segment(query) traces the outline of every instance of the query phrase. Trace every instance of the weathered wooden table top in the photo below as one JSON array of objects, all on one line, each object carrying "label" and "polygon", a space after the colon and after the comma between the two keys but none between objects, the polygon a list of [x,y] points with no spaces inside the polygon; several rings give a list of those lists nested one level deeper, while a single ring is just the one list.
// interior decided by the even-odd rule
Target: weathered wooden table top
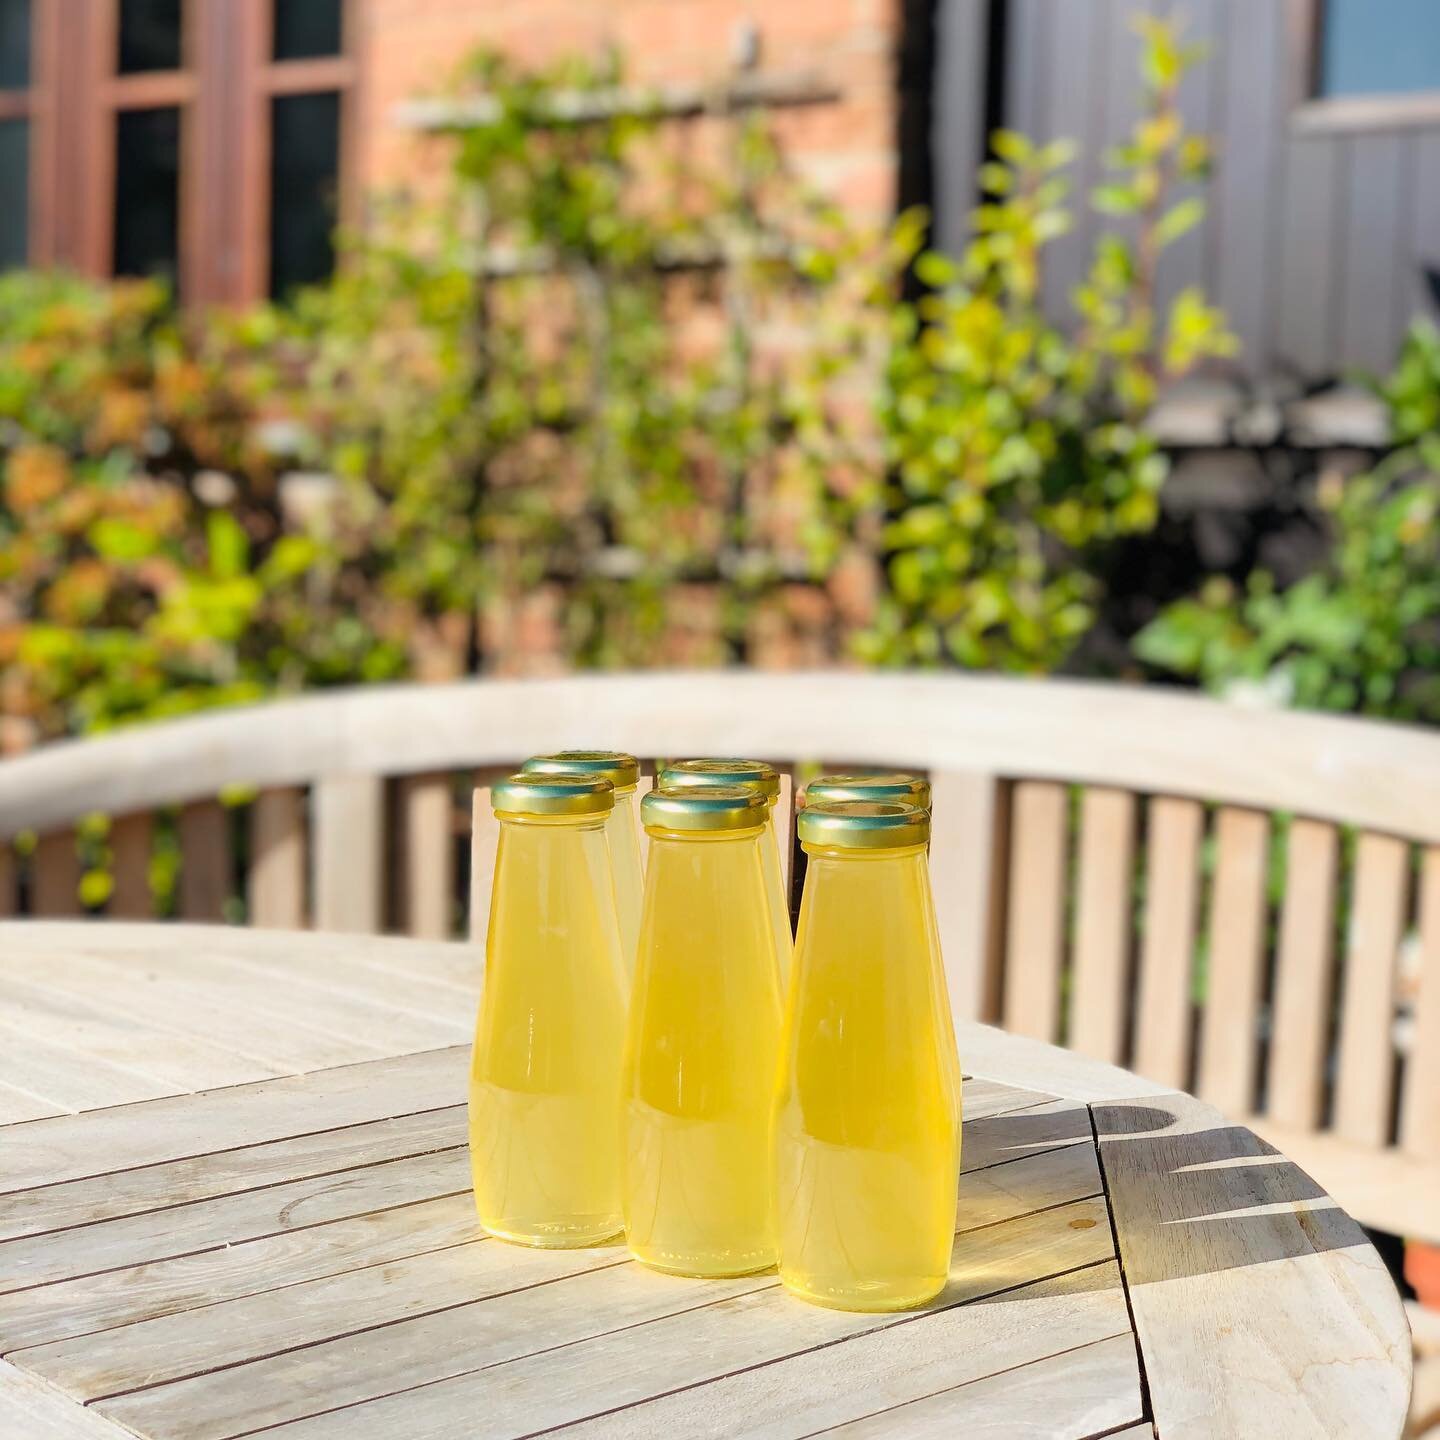
[{"label": "weathered wooden table top", "polygon": [[960,1205],[950,1285],[929,1308],[897,1315],[855,1315],[809,1307],[784,1294],[773,1274],[700,1282],[645,1272],[617,1245],[567,1252],[527,1251],[483,1237],[470,1199],[464,1097],[481,958],[476,947],[195,927],[10,923],[0,933],[0,1437],[70,1440],[119,1435],[214,1440],[262,1431],[289,1440],[509,1436],[803,1436],[822,1432],[915,1436],[1399,1436],[1409,1388],[1409,1336],[1395,1289],[1362,1233],[1301,1170],[1197,1101],[1104,1066],[974,1025],[959,1031],[967,1080]]}]

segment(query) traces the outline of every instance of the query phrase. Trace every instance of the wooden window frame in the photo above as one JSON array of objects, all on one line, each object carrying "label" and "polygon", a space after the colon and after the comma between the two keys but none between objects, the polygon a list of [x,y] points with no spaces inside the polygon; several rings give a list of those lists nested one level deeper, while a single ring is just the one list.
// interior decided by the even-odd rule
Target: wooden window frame
[{"label": "wooden window frame", "polygon": [[1298,135],[1386,131],[1440,124],[1440,88],[1424,92],[1326,97],[1318,94],[1320,58],[1326,0],[1285,0],[1287,29],[1290,51],[1290,129]]},{"label": "wooden window frame", "polygon": [[182,110],[178,246],[180,291],[187,303],[250,303],[269,294],[271,111],[276,96],[332,92],[340,95],[340,220],[352,222],[357,201],[355,163],[364,0],[343,0],[341,50],[337,56],[273,61],[273,0],[183,0],[184,51],[181,70],[117,74],[119,0],[33,0],[30,89],[0,93],[0,117],[31,119],[29,261],[38,266],[62,265],[98,278],[113,274],[116,120],[122,110],[177,106]]}]

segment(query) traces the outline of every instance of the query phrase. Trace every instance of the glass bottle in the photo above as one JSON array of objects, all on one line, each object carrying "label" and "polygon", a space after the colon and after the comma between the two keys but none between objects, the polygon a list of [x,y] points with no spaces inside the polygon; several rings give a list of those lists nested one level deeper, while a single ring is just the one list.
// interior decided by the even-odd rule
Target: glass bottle
[{"label": "glass bottle", "polygon": [[634,756],[620,752],[575,750],[533,757],[522,766],[525,773],[592,776],[609,780],[614,788],[614,806],[604,826],[611,853],[619,927],[628,972],[633,975],[640,920],[643,882],[636,797],[640,765]]},{"label": "glass bottle", "polygon": [[[911,804],[927,812],[932,810],[932,786],[927,778],[902,772],[879,772],[871,774],[838,774],[821,776],[806,785],[803,796],[804,805],[821,801],[892,801]],[[953,1062],[951,1069],[958,1102],[961,1072],[953,1032],[953,1016],[949,1001],[948,981],[944,969],[928,865],[923,876],[926,915],[930,928],[930,946],[934,981],[943,1022],[949,1029],[949,1049]],[[801,864],[808,860],[802,848]]]},{"label": "glass bottle", "polygon": [[773,1101],[780,1046],[781,1004],[761,858],[768,811],[762,796],[748,787],[676,788],[662,787],[645,795],[640,808],[650,842],[641,937],[626,1041],[624,1206],[629,1249],[635,1258],[659,1270],[694,1276],[740,1275],[774,1265]]},{"label": "glass bottle", "polygon": [[621,1070],[628,976],[622,953],[605,822],[613,807],[613,788],[606,778],[518,774],[496,784],[490,797],[501,826],[486,948],[486,968],[472,1066],[469,1121],[474,1190],[480,1222],[493,1236],[552,1249],[589,1245],[616,1235],[622,1228],[620,1168]]},{"label": "glass bottle", "polygon": [[807,1300],[843,1309],[889,1311],[922,1304],[944,1288],[955,1227],[961,1115],[952,1028],[935,984],[926,854],[930,817],[916,807],[897,802],[815,801],[800,812],[800,838],[809,858],[786,1022],[776,1133],[780,1276],[787,1289]]},{"label": "glass bottle", "polygon": [[[789,906],[785,889],[774,814],[780,787],[778,772],[766,762],[740,759],[699,759],[668,763],[660,774],[661,783],[672,788],[703,788],[709,786],[740,786],[756,790],[766,801],[766,827],[761,839],[761,857],[782,995],[788,984],[793,948]],[[787,833],[782,842],[788,845],[792,837]]]}]

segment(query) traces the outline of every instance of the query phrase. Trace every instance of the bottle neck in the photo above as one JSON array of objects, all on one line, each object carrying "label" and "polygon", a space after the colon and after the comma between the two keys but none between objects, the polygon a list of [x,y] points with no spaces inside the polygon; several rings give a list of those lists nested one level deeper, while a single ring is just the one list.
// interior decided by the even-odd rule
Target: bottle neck
[{"label": "bottle neck", "polygon": [[802,842],[802,847],[812,863],[826,864],[832,862],[839,864],[866,863],[870,864],[923,859],[927,853],[927,847],[923,844],[892,847],[856,847],[829,845],[811,842]]},{"label": "bottle neck", "polygon": [[581,815],[531,815],[496,811],[496,816],[502,826],[522,830],[543,830],[576,831],[602,829],[612,811]]},{"label": "bottle neck", "polygon": [[646,826],[646,832],[651,841],[663,844],[723,844],[729,842],[753,841],[763,834],[763,825],[741,830],[709,831],[678,831],[656,826]]}]

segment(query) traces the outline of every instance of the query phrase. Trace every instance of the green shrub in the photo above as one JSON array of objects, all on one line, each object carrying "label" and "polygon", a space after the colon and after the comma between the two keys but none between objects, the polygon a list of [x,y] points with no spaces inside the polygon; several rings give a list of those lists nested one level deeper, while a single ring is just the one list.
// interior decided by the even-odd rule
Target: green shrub
[{"label": "green shrub", "polygon": [[1162,317],[1156,312],[1155,271],[1160,252],[1203,217],[1198,197],[1173,198],[1174,185],[1199,179],[1209,163],[1206,143],[1185,132],[1176,97],[1182,74],[1201,57],[1170,25],[1142,19],[1144,110],[1131,139],[1106,157],[1114,176],[1092,196],[1097,209],[1133,217],[1132,234],[1106,233],[1096,247],[1087,278],[1074,292],[1074,334],[1050,325],[1039,307],[1045,248],[1070,228],[1064,173],[1074,149],[1064,141],[1040,148],[1009,132],[994,137],[995,159],[980,174],[989,198],[974,215],[975,235],[959,260],[922,254],[915,268],[933,293],[896,313],[879,417],[895,481],[886,497],[890,587],[878,624],[861,642],[865,658],[880,662],[1046,671],[1057,666],[1093,622],[1098,592],[1093,560],[1100,546],[1152,526],[1168,464],[1142,426],[1160,380],[1181,376],[1206,357],[1234,353],[1235,341],[1198,291],[1185,290]]},{"label": "green shrub", "polygon": [[1172,604],[1135,638],[1135,654],[1157,669],[1195,680],[1221,694],[1250,686],[1274,703],[1440,722],[1440,398],[1440,331],[1422,321],[1407,336],[1395,374],[1378,388],[1389,404],[1397,449],[1371,472],[1343,481],[1322,482],[1319,499],[1331,522],[1333,544],[1323,567],[1281,590],[1267,571],[1257,570],[1239,588],[1223,577],[1209,580],[1196,596]]}]

